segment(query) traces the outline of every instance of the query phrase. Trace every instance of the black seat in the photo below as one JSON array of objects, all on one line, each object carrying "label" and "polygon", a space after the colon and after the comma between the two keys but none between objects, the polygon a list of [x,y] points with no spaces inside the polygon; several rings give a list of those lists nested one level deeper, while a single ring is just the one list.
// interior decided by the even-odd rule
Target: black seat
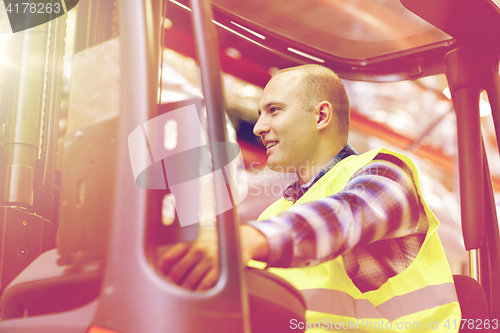
[{"label": "black seat", "polygon": [[[102,270],[97,267],[93,269],[77,270],[72,270],[67,266],[57,266],[57,251],[54,249],[41,255],[7,287],[0,302],[2,314],[4,320],[27,317],[51,315],[77,309],[99,298],[102,281]],[[305,329],[291,329],[291,320],[294,319],[298,322],[305,322],[306,303],[302,294],[285,280],[267,271],[254,268],[246,268],[246,274],[252,332],[264,333],[269,332],[275,333],[286,332],[302,333]]]},{"label": "black seat", "polygon": [[102,282],[102,271],[98,265],[94,267],[87,267],[83,270],[72,270],[67,266],[57,266],[57,250],[53,249],[42,254],[35,260],[9,284],[2,295],[0,306],[3,320],[10,319],[37,316],[62,312],[75,309],[94,301],[99,295]]},{"label": "black seat", "polygon": [[250,311],[250,315],[252,332],[265,333],[270,332],[274,333],[283,332],[304,332],[306,329],[292,329],[290,320],[294,319],[298,322],[305,322],[305,317],[306,303],[303,295],[288,282],[280,277],[264,270],[248,267],[246,270],[246,274]]},{"label": "black seat", "polygon": [[[481,285],[476,280],[471,277],[463,275],[454,275],[454,282],[463,319],[473,319],[474,321],[473,329],[468,328],[467,322],[459,331],[459,333],[476,331],[478,327],[479,323],[484,323],[484,320],[489,319],[489,313],[486,295]],[[483,327],[483,332],[487,332],[489,331],[484,329],[484,325],[480,325]]]}]

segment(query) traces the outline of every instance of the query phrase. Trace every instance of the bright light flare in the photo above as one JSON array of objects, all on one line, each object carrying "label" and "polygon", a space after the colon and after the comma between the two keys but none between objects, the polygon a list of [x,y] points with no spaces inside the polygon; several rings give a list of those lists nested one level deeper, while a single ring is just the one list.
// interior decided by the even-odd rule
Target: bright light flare
[{"label": "bright light flare", "polygon": [[7,41],[11,38],[12,38],[13,34],[0,34],[0,65],[9,65],[11,64],[7,61],[7,57],[6,50],[8,49],[7,45]]},{"label": "bright light flare", "polygon": [[451,93],[449,87],[446,87],[442,92],[447,98],[451,100]]},{"label": "bright light flare", "polygon": [[480,116],[482,117],[486,117],[490,115],[491,115],[492,112],[490,103],[483,100],[480,100]]}]

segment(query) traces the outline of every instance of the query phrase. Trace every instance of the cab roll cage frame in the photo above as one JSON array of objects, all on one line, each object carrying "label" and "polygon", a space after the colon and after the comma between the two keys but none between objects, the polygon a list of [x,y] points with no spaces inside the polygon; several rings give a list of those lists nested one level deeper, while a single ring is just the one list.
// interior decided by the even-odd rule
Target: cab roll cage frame
[{"label": "cab roll cage frame", "polygon": [[[217,330],[220,320],[224,319],[225,328],[231,332],[250,332],[247,286],[240,255],[237,213],[234,208],[217,217],[219,238],[221,276],[216,287],[204,293],[188,293],[168,284],[152,269],[144,250],[145,229],[143,223],[146,219],[148,192],[129,180],[133,178],[127,144],[129,135],[138,125],[146,122],[156,115],[159,54],[161,19],[166,0],[146,0],[140,1],[120,0],[122,83],[121,115],[119,119],[119,145],[112,227],[100,298],[67,315],[65,320],[87,316],[79,321],[88,326],[87,317],[95,325],[131,332],[160,331],[190,332]],[[479,249],[479,279],[486,292],[491,318],[500,312],[500,239],[491,179],[481,134],[479,119],[479,94],[486,89],[490,101],[498,144],[500,148],[500,82],[498,70],[500,50],[494,41],[486,45],[455,35],[457,43],[443,45],[443,50],[432,51],[431,59],[445,53],[443,65],[433,66],[422,75],[433,74],[436,68],[443,68],[451,88],[457,119],[461,204],[464,239],[467,250]],[[207,112],[209,138],[210,142],[226,142],[224,108],[221,85],[217,38],[212,20],[211,3],[207,0],[191,0],[195,37]],[[59,314],[20,319],[46,328],[53,324],[53,318],[63,318],[64,314]],[[227,154],[220,145],[211,145],[213,165],[227,165]],[[381,78],[384,74],[372,68],[354,67],[352,77]],[[203,320],[191,322],[156,320],[165,316],[164,309],[168,309],[170,318],[202,314]],[[231,190],[231,186],[214,183],[216,203],[221,203],[223,193]],[[439,3],[452,0],[401,0],[407,7],[411,2],[429,5],[429,1]],[[463,3],[488,5],[492,0],[463,0]],[[0,327],[5,330],[16,325],[16,320],[5,320]],[[46,170],[55,166],[49,160],[44,168],[44,175],[51,173]],[[347,72],[346,65],[333,61],[333,65]],[[141,303],[152,304],[145,312],[138,307]],[[54,132],[55,120],[52,115],[52,122],[47,131]],[[395,57],[398,67],[402,73],[404,66]],[[425,13],[418,13],[418,8],[412,10],[425,19]],[[500,9],[495,15],[500,23]],[[447,32],[446,27],[435,26]],[[125,298],[132,304],[123,304]]]},{"label": "cab roll cage frame", "polygon": [[[157,104],[157,93],[160,35],[159,31],[163,0],[143,1],[120,0],[120,11],[122,51],[122,114],[119,121],[120,125],[119,142],[126,142],[132,130],[155,115]],[[250,332],[248,309],[248,302],[239,245],[239,234],[236,228],[236,211],[231,209],[216,217],[219,236],[221,275],[217,285],[209,291],[197,294],[173,292],[173,288],[169,287],[171,294],[171,304],[176,303],[179,311],[185,311],[184,318],[190,313],[206,314],[206,318],[215,317],[199,323],[183,324],[179,326],[191,326],[190,331],[204,330],[215,331],[220,319],[224,320],[225,328],[232,332]],[[147,191],[136,186],[134,182],[126,181],[117,181],[113,223],[106,269],[104,276],[103,289],[108,284],[125,283],[119,276],[126,276],[137,281],[151,279],[148,283],[160,284],[159,278],[151,271],[152,276],[146,277],[135,269],[147,263],[142,246],[144,238],[144,226],[136,221],[144,221],[146,208]],[[219,64],[216,51],[217,43],[215,30],[212,24],[210,2],[203,0],[192,0],[197,46],[199,54],[208,125],[209,138],[210,142],[225,142],[224,101],[221,88]],[[101,295],[94,324],[105,326],[110,320],[116,322],[124,318],[113,310],[119,300],[115,294],[106,294],[105,292]],[[121,144],[119,150],[117,180],[133,179],[129,164],[128,146]],[[227,152],[216,149],[221,145],[212,145],[211,154],[214,165],[226,165]],[[139,332],[152,324],[130,320],[120,325]],[[230,188],[221,188],[219,183],[214,182],[216,204],[220,204],[222,193]],[[130,259],[129,265],[123,265],[123,256]],[[210,305],[212,316],[207,312],[208,304]],[[126,202],[135,203],[135,205],[122,205]],[[179,331],[172,327],[168,328],[173,331]]]},{"label": "cab roll cage frame", "polygon": [[[484,29],[499,26],[500,18],[500,10],[488,0],[472,1],[464,1],[456,12],[452,13],[451,22],[441,21],[435,14],[439,9],[439,3],[430,1],[401,0],[404,6],[416,14],[455,38],[457,42],[445,42],[431,53],[424,49],[419,55],[423,54],[430,59],[431,65],[424,61],[425,65],[435,70],[439,68],[446,76],[450,87],[457,120],[457,134],[462,224],[465,247],[470,253],[470,275],[481,283],[486,293],[490,314],[500,313],[500,247],[500,237],[490,172],[481,133],[479,107],[480,94],[484,89],[487,93],[491,106],[498,148],[500,145],[500,83],[499,72],[500,48],[495,43],[495,32]],[[220,68],[212,63],[204,62],[203,57],[209,57],[199,45],[200,32],[196,30],[196,21],[201,20],[196,8],[192,7],[199,60],[202,73]],[[469,27],[474,33],[470,37],[463,29],[462,25],[464,21],[463,15],[468,13],[485,18],[478,32],[475,27]],[[375,69],[371,75],[362,66],[350,67],[354,74],[349,74],[348,78],[359,76],[381,81],[381,73]],[[339,75],[343,78],[345,65],[331,58],[334,69],[338,68],[342,69]],[[407,75],[400,75],[401,78],[412,78],[413,69],[410,64],[407,68]],[[475,34],[481,33],[494,40],[475,39]],[[217,81],[204,80],[202,85],[218,85]],[[431,71],[421,71],[421,76],[436,74]],[[442,0],[442,5],[451,6],[451,0]],[[437,55],[441,55],[442,64],[436,63]],[[466,20],[466,25],[473,25],[475,20]],[[215,48],[211,50],[217,55],[218,50]],[[403,58],[408,60],[408,55],[404,53]],[[279,49],[272,49],[277,53],[281,53]],[[396,57],[392,61],[401,62]],[[273,48],[269,43],[265,46]],[[266,35],[273,34],[266,31]]]},{"label": "cab roll cage frame", "polygon": [[[497,45],[500,40],[493,30],[500,25],[500,10],[489,0],[474,1],[470,0],[457,4],[449,0],[444,0],[440,2],[408,0],[401,0],[402,4],[414,13],[455,38],[456,42],[448,41],[430,53],[424,48],[420,54],[424,54],[432,60],[429,68],[438,69],[446,75],[450,87],[457,120],[458,152],[462,225],[465,246],[470,254],[470,275],[481,283],[486,293],[490,314],[500,313],[500,243],[500,236],[492,184],[480,126],[479,103],[481,91],[486,91],[490,102],[496,135],[497,145],[500,149],[500,84],[499,71],[500,49]],[[202,75],[202,81],[206,98],[214,99],[222,98],[222,91],[212,88],[219,85],[219,67],[216,47],[209,48],[203,43],[209,40],[216,46],[216,39],[210,35],[203,37],[203,31],[198,30],[203,18],[196,5],[197,1],[191,1],[196,44]],[[380,80],[383,75],[375,69],[371,75],[362,66],[350,67],[354,74],[344,74],[345,64],[330,57],[335,68],[341,69],[340,76],[354,77],[358,76]],[[447,21],[436,15],[441,5],[453,9],[454,4],[459,8],[450,14],[451,19]],[[213,116],[213,112],[208,109],[215,106],[217,110],[223,110],[222,104],[207,104],[207,112]],[[400,75],[401,78],[416,78],[412,73],[411,60],[407,75]],[[207,1],[205,12],[211,18],[210,6]],[[420,76],[436,74],[431,71],[421,71]],[[486,19],[476,27],[478,15]],[[442,64],[436,63],[437,55],[441,55]],[[397,63],[402,62],[396,57],[389,59]],[[267,44],[275,53],[283,53]],[[404,53],[403,62],[411,58]],[[209,131],[218,131],[217,127],[209,127]],[[266,35],[273,35],[273,32],[266,31]],[[221,13],[235,18],[230,13]],[[213,94],[221,94],[217,98]]]},{"label": "cab roll cage frame", "polygon": [[[462,223],[465,246],[473,255],[476,249],[479,253],[479,268],[471,267],[471,275],[479,280],[486,292],[490,314],[500,313],[500,291],[500,239],[492,183],[481,134],[479,119],[479,100],[481,91],[486,90],[490,101],[495,128],[498,148],[500,145],[500,82],[498,68],[500,49],[494,43],[482,45],[461,37],[454,36],[459,42],[443,46],[448,51],[444,57],[444,69],[451,91],[457,117],[457,127]],[[207,0],[191,0],[195,40],[207,110],[209,139],[213,142],[226,142],[223,112],[225,108],[221,85],[216,31],[213,26],[211,3]],[[230,290],[238,295],[237,308],[245,313],[248,308],[248,302],[245,296],[245,280],[240,269],[235,271],[234,267],[241,267],[238,242],[239,236],[236,230],[237,216],[234,210],[229,211],[217,217],[219,235],[221,263],[221,277],[219,284],[224,283],[224,290]],[[126,80],[124,96],[128,96],[127,91],[138,96],[137,91],[144,91],[147,82],[157,82],[154,71],[155,61],[140,65],[149,70],[138,71],[140,60],[144,62],[151,54],[133,56],[123,51],[123,61],[138,64],[133,74],[126,71],[131,68],[124,68],[124,75],[142,76],[147,72],[151,77],[138,80]],[[138,13],[123,9],[122,21],[124,29],[122,33],[125,47],[133,48],[141,43],[137,30],[146,33],[144,29],[133,30],[130,24]],[[146,100],[132,102],[123,110],[129,115],[121,118],[126,122],[133,116],[134,111],[146,107]],[[222,150],[216,150],[211,152],[213,161],[218,160],[217,165],[226,165],[227,153]],[[411,8],[413,0],[400,0],[404,5],[418,15],[426,19],[426,13],[419,12],[420,8]],[[215,186],[216,202],[220,202],[222,191],[231,190]],[[118,188],[116,214],[120,216],[120,193],[126,193]],[[150,94],[149,109],[154,108],[152,90],[148,89]],[[483,8],[489,4],[489,0],[481,0]],[[130,127],[124,126],[125,132],[121,135],[128,135]],[[121,7],[133,6],[122,0]],[[125,151],[121,151],[121,159],[127,156]],[[136,38],[136,44],[127,38],[132,37]],[[437,26],[447,33],[447,27]],[[154,32],[155,41],[159,32]],[[152,45],[144,49],[153,50]],[[495,17],[500,18],[500,10]],[[120,163],[120,169],[125,164]],[[135,124],[142,121],[136,120]]]}]

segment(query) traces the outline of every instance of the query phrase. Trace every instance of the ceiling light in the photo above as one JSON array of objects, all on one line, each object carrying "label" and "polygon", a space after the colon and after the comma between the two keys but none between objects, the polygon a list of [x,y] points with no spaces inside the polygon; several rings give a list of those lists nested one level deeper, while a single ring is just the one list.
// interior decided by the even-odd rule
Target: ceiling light
[{"label": "ceiling light", "polygon": [[170,2],[184,9],[184,10],[191,11],[189,12],[193,11],[187,6],[179,2],[174,0],[170,0]]},{"label": "ceiling light", "polygon": [[226,55],[234,59],[240,59],[241,57],[241,52],[235,48],[229,47],[225,50]]},{"label": "ceiling light", "polygon": [[165,18],[163,24],[163,28],[165,29],[169,29],[171,28],[173,24],[171,20],[167,18]]},{"label": "ceiling light", "polygon": [[259,46],[268,50],[270,50],[269,48],[255,41],[248,37],[243,35],[228,27],[214,20],[212,20],[213,23],[222,28],[242,38]]},{"label": "ceiling light", "polygon": [[232,21],[231,22],[232,24],[250,33],[259,38],[263,40],[267,38],[261,34],[258,33],[250,29],[240,25]]},{"label": "ceiling light", "polygon": [[287,50],[294,53],[304,57],[318,62],[322,63],[326,62],[324,60],[308,54],[298,50],[294,49],[290,47],[286,49]]}]

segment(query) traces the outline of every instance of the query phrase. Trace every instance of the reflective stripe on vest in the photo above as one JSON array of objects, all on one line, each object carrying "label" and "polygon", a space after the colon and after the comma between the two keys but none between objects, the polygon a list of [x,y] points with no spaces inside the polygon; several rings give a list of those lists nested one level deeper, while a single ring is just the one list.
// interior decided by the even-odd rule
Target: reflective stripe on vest
[{"label": "reflective stripe on vest", "polygon": [[366,299],[356,299],[348,294],[341,291],[329,289],[306,289],[301,291],[306,300],[308,310],[349,317],[358,318],[367,318],[380,319],[385,318],[392,322],[404,316],[413,314],[417,312],[429,309],[456,301],[455,288],[453,283],[446,283],[439,285],[430,285],[404,295],[396,296],[381,304],[376,307]]},{"label": "reflective stripe on vest", "polygon": [[[354,284],[346,273],[341,256],[315,266],[299,268],[269,268],[269,271],[286,279],[304,294],[307,304],[306,321],[320,323],[326,321],[332,323],[344,323],[359,319],[377,320],[386,324],[395,323],[392,328],[387,324],[383,330],[368,327],[358,327],[356,331],[365,332],[436,332],[435,327],[429,328],[430,321],[449,322],[448,327],[439,326],[439,332],[457,332],[458,328],[449,324],[454,321],[460,322],[461,315],[453,283],[453,278],[437,232],[439,223],[422,198],[416,167],[407,156],[382,148],[356,156],[350,156],[340,162],[320,179],[295,203],[280,199],[263,212],[258,220],[266,220],[288,209],[293,205],[297,205],[336,194],[343,188],[354,173],[369,163],[380,153],[392,155],[403,161],[410,169],[422,208],[421,213],[426,215],[429,222],[429,228],[419,253],[410,265],[402,272],[391,278],[377,289],[362,293]],[[421,328],[400,328],[400,323],[421,323]],[[314,328],[311,332],[321,332],[326,330]]]}]

